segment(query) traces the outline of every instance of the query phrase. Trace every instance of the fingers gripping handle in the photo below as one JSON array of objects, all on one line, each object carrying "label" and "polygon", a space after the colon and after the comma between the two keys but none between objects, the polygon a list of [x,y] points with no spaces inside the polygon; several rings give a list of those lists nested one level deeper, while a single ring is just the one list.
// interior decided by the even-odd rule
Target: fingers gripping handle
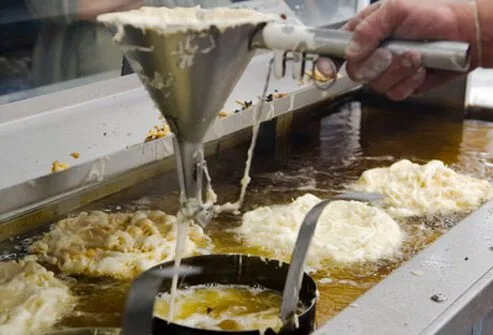
[{"label": "fingers gripping handle", "polygon": [[[269,23],[256,33],[251,40],[251,47],[302,53],[315,54],[322,56],[344,59],[345,55],[345,51],[347,44],[351,41],[352,33],[347,31],[330,29],[316,28],[299,25],[292,25],[280,23]],[[468,71],[470,64],[470,48],[469,43],[449,41],[431,41],[427,42],[419,41],[403,41],[387,40],[380,46],[398,54],[404,53],[409,50],[415,50],[421,53],[423,66],[433,69],[454,71],[457,72],[464,72]]]}]

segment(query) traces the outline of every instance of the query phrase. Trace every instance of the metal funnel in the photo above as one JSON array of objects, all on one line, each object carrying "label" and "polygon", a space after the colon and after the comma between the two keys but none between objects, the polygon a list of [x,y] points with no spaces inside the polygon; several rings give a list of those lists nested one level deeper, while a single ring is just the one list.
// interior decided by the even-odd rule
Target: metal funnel
[{"label": "metal funnel", "polygon": [[165,34],[157,30],[137,28],[131,25],[113,26],[108,22],[103,22],[113,28],[115,35],[115,41],[120,44],[128,61],[141,80],[159,110],[168,122],[175,136],[175,151],[178,163],[177,170],[182,190],[182,205],[190,198],[198,199],[200,205],[202,194],[201,180],[204,164],[203,155],[199,153],[203,148],[203,139],[208,129],[229,96],[254,54],[254,50],[249,46],[251,37],[265,23],[257,21],[253,23],[242,23],[219,29],[214,24],[199,31],[188,29],[177,29]]},{"label": "metal funnel", "polygon": [[249,47],[250,38],[258,28],[258,24],[247,23],[220,30],[213,26],[200,32],[184,31],[166,34],[151,30],[144,30],[128,25],[123,26],[123,37],[121,42],[125,55],[159,109],[169,122],[173,132],[183,141],[194,143],[200,143],[213,120],[224,104],[254,54],[254,50]]}]

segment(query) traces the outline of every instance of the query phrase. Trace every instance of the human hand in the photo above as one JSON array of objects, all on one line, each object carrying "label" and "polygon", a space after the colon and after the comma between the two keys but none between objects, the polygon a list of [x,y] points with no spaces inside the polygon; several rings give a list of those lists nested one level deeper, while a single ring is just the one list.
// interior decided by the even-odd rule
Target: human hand
[{"label": "human hand", "polygon": [[[450,40],[467,42],[471,44],[472,66],[477,66],[478,59],[475,18],[476,12],[473,2],[453,2],[442,0],[383,0],[367,7],[348,22],[342,29],[353,32],[353,37],[346,49],[346,70],[351,80],[367,82],[374,91],[386,94],[391,100],[403,100],[413,94],[423,93],[460,75],[452,72],[426,69],[421,65],[421,54],[413,49],[399,55],[393,54],[389,51],[378,47],[386,38],[406,40]],[[327,71],[328,67],[323,60],[318,65],[319,70],[323,73]]]}]

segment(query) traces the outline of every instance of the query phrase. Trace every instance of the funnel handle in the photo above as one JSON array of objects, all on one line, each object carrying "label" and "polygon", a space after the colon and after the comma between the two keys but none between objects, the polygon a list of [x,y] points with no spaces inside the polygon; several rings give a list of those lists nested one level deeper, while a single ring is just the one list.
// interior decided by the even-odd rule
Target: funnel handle
[{"label": "funnel handle", "polygon": [[[352,33],[347,31],[341,30],[321,28],[316,28],[300,25],[295,25],[280,23],[268,23],[252,37],[251,43],[251,47],[275,50],[280,50],[312,54],[317,54],[321,56],[344,59],[346,46],[351,41]],[[421,53],[422,57],[422,65],[428,68],[453,71],[458,72],[464,72],[468,71],[470,64],[470,46],[468,43],[451,41],[406,41],[388,40],[382,43],[381,47],[385,48],[396,54],[401,54],[409,50],[415,50]]]}]

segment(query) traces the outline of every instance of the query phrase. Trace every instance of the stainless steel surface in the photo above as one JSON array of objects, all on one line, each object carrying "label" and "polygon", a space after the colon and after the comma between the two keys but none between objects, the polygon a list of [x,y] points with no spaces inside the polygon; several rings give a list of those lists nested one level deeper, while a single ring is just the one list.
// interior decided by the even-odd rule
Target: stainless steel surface
[{"label": "stainless steel surface", "polygon": [[299,300],[299,296],[304,272],[306,259],[313,236],[320,216],[330,202],[341,199],[365,202],[371,202],[385,198],[381,195],[372,193],[352,192],[348,192],[336,196],[328,200],[324,200],[315,206],[308,212],[303,221],[300,228],[291,258],[290,265],[284,288],[280,313],[280,317],[284,324],[283,329],[294,329],[296,325],[295,315]]},{"label": "stainless steel surface", "polygon": [[469,76],[465,93],[465,103],[468,117],[474,119],[493,121],[493,96],[491,93],[493,86],[493,79],[492,81],[493,70],[480,68],[472,72]]},{"label": "stainless steel surface", "polygon": [[221,31],[214,27],[201,31],[178,32],[165,35],[157,31],[141,29],[125,24],[121,45],[130,64],[141,80],[160,111],[169,123],[173,131],[179,139],[192,143],[201,143],[211,123],[216,117],[253,56],[254,52],[249,46],[249,38],[260,25],[254,24],[244,24],[225,29]]},{"label": "stainless steel surface", "polygon": [[152,334],[153,324],[153,318],[154,302],[162,284],[162,278],[153,273],[156,269],[154,268],[141,274],[138,278],[134,280],[131,287],[126,300],[124,315],[122,322],[122,335],[145,335]]},{"label": "stainless steel surface", "polygon": [[384,195],[377,193],[372,193],[352,191],[350,192],[345,192],[341,194],[337,195],[332,198],[334,200],[351,200],[363,202],[374,203],[384,199],[385,197]]},{"label": "stainless steel surface", "polygon": [[283,329],[290,330],[296,328],[296,311],[299,300],[299,292],[304,272],[306,256],[307,256],[309,248],[319,217],[327,205],[332,200],[324,200],[310,210],[305,217],[300,228],[294,249],[292,255],[289,269],[283,294],[280,315],[280,317],[284,324]]},{"label": "stainless steel surface", "polygon": [[199,199],[202,193],[202,188],[197,181],[197,177],[202,175],[203,172],[198,170],[203,162],[203,155],[197,156],[197,153],[203,152],[204,145],[200,143],[192,143],[182,140],[177,137],[173,136],[174,150],[176,158],[178,178],[180,183],[180,189],[184,191],[184,199],[192,198]]},{"label": "stainless steel surface", "polygon": [[[252,47],[306,53],[343,59],[345,54],[346,45],[351,41],[352,33],[345,31],[310,27],[280,23],[269,23],[263,29],[256,33],[252,39]],[[461,42],[438,41],[430,42],[406,41],[392,41],[385,41],[381,46],[395,53],[399,54],[411,49],[419,51],[422,55],[422,64],[426,67],[436,69],[464,72],[469,68],[470,57],[469,52],[470,48],[469,44]]]},{"label": "stainless steel surface", "polygon": [[104,81],[111,78],[116,78],[120,76],[120,71],[110,71],[93,75],[71,80],[62,83],[58,83],[22,91],[8,94],[4,95],[0,95],[0,105],[5,104],[11,103],[22,100],[38,96],[45,95],[64,90],[80,86],[84,86],[93,83]]}]

